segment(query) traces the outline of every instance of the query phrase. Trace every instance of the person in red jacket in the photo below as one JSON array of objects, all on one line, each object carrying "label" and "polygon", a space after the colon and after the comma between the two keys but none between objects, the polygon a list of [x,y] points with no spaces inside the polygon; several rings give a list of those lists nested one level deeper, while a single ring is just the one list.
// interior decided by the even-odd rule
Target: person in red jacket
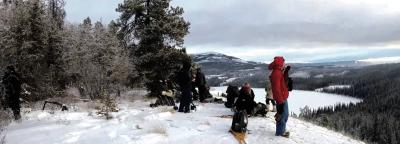
[{"label": "person in red jacket", "polygon": [[289,114],[288,103],[287,99],[289,95],[288,89],[285,80],[283,70],[284,70],[285,62],[284,58],[280,56],[277,56],[272,63],[270,63],[268,67],[272,72],[270,75],[270,81],[274,100],[277,102],[277,113],[275,116],[276,122],[276,131],[275,136],[280,136],[289,137],[289,132],[286,132],[286,125],[288,118]]}]

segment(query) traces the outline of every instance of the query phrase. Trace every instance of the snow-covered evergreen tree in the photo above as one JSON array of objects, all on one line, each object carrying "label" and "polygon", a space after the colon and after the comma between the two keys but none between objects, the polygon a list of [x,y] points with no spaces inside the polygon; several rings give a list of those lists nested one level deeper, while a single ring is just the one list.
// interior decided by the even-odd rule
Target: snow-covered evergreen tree
[{"label": "snow-covered evergreen tree", "polygon": [[184,11],[179,7],[170,7],[170,0],[124,0],[124,2],[118,6],[117,11],[121,13],[119,21],[120,29],[119,34],[119,38],[123,41],[123,45],[130,50],[137,69],[142,77],[148,90],[154,95],[160,94],[161,83],[159,82],[169,78],[178,68],[178,64],[184,61],[190,61],[189,57],[184,50],[176,50],[183,48],[184,36],[188,34],[189,23],[183,19],[182,15]]},{"label": "snow-covered evergreen tree", "polygon": [[115,23],[111,22],[110,26],[105,26],[100,22],[92,23],[90,18],[86,18],[79,26],[73,25],[69,25],[65,27],[65,41],[66,50],[64,56],[66,63],[67,74],[70,78],[70,83],[85,90],[85,95],[86,95],[93,99],[100,98],[101,92],[111,93],[116,92],[123,87],[129,85],[129,78],[134,71],[133,66],[129,60],[127,51],[121,47],[116,35],[116,30]]},{"label": "snow-covered evergreen tree", "polygon": [[58,91],[62,89],[65,85],[65,71],[63,66],[64,64],[62,57],[64,47],[63,44],[63,33],[64,19],[66,15],[64,8],[63,8],[65,4],[64,0],[48,0],[47,5],[46,12],[47,28],[48,34],[47,32],[48,37],[47,42],[47,55],[46,53],[47,64],[51,78],[51,85]]}]

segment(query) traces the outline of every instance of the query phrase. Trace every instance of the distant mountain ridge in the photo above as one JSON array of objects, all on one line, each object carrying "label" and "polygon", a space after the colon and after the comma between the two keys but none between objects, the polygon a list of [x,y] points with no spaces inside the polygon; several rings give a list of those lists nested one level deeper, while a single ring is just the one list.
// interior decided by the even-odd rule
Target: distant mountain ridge
[{"label": "distant mountain ridge", "polygon": [[239,63],[246,64],[258,64],[257,62],[247,61],[241,59],[236,57],[226,55],[221,53],[211,52],[206,52],[208,53],[192,54],[192,56],[193,60],[197,63],[213,63],[217,62],[226,63],[232,63],[241,64]]},{"label": "distant mountain ridge", "polygon": [[[207,79],[210,86],[218,86],[231,84],[236,85],[240,85],[246,82],[251,82],[254,86],[259,87],[264,87],[266,83],[269,72],[267,69],[268,64],[259,62],[247,61],[241,59],[236,57],[214,52],[206,52],[208,53],[193,54],[191,55],[194,63],[198,64],[202,67],[202,71],[206,74]],[[364,60],[344,61],[327,62],[319,63],[287,63],[292,66],[291,75],[293,77],[297,77],[306,78],[310,77],[317,78],[322,78],[326,76],[330,76],[341,75],[346,74],[349,70],[354,69],[360,68],[366,66],[379,64],[386,63],[395,63],[397,59],[395,58],[381,59],[368,59]],[[397,61],[400,62],[400,56]]]},{"label": "distant mountain ridge", "polygon": [[202,70],[206,76],[208,85],[212,86],[216,86],[225,85],[233,83],[238,85],[246,79],[250,77],[262,77],[266,72],[266,64],[255,62],[250,61],[246,61],[236,57],[230,56],[224,54],[212,52],[207,52],[209,53],[191,54],[194,63],[200,64]]}]

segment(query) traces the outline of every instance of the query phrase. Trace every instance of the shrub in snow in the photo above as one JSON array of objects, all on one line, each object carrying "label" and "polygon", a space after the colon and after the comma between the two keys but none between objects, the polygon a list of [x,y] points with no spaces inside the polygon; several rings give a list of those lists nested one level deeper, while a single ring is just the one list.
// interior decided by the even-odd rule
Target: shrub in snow
[{"label": "shrub in snow", "polygon": [[118,112],[119,110],[115,101],[115,99],[112,99],[110,95],[105,91],[103,91],[101,97],[101,102],[100,100],[101,106],[98,110],[97,114],[102,115],[103,115],[107,118],[105,119],[110,119],[112,118],[112,114],[111,116],[110,112]]},{"label": "shrub in snow", "polygon": [[67,95],[70,97],[73,97],[80,98],[81,96],[79,89],[75,87],[70,87],[65,90]]},{"label": "shrub in snow", "polygon": [[5,138],[6,136],[4,131],[6,130],[4,128],[10,123],[12,118],[11,115],[8,111],[4,110],[0,110],[0,144],[5,144]]}]

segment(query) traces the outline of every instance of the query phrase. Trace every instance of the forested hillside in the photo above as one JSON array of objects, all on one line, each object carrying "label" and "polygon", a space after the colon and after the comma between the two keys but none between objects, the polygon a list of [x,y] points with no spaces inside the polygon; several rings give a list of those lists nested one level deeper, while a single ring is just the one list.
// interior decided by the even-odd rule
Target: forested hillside
[{"label": "forested hillside", "polygon": [[65,21],[66,12],[64,8],[67,1],[63,0],[9,0],[0,2],[0,75],[6,66],[14,66],[21,75],[24,89],[29,90],[29,96],[24,94],[24,100],[35,101],[53,97],[65,96],[65,88],[70,87],[78,87],[83,98],[97,99],[112,93],[118,93],[123,89],[131,87],[146,87],[152,94],[159,93],[161,85],[160,80],[164,81],[173,77],[174,73],[178,71],[183,61],[190,64],[190,59],[183,46],[185,36],[189,31],[189,23],[182,18],[183,9],[179,7],[170,7],[170,0],[164,1],[124,1],[115,10],[121,14],[118,19],[103,23],[99,20],[93,20],[88,17],[78,24],[73,24]]},{"label": "forested hillside", "polygon": [[[373,143],[392,144],[396,144],[400,142],[400,68],[400,64],[387,64],[383,65],[370,66],[360,69],[350,71],[348,74],[341,76],[322,79],[315,81],[308,81],[310,90],[311,89],[327,85],[338,84],[352,85],[350,88],[328,90],[328,92],[341,94],[363,98],[363,102],[358,104],[344,105],[338,105],[330,107],[321,108],[317,110],[304,109],[300,117],[326,127],[332,128],[338,131],[344,132],[366,141]],[[308,80],[304,79],[300,81],[295,82],[298,83]]]}]

